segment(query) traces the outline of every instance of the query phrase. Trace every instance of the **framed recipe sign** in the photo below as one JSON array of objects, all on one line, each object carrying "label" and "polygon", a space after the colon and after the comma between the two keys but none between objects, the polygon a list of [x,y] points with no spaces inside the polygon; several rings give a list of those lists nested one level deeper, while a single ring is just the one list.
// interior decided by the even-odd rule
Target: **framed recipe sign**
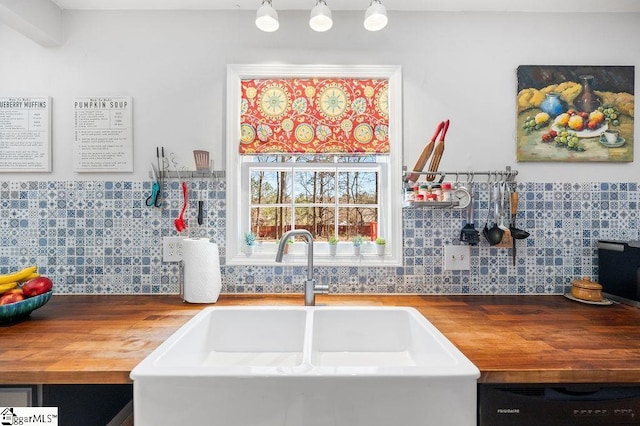
[{"label": "framed recipe sign", "polygon": [[0,97],[0,172],[51,172],[51,97]]},{"label": "framed recipe sign", "polygon": [[91,97],[74,99],[74,172],[133,172],[133,132],[132,97]]}]

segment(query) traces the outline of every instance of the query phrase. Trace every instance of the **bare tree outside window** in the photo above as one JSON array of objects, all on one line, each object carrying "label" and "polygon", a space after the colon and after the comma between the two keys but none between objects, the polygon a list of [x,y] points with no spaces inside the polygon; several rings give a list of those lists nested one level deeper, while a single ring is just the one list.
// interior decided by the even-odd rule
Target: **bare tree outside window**
[{"label": "bare tree outside window", "polygon": [[[312,156],[259,156],[257,163],[277,163],[276,167],[271,166],[261,169],[259,165],[252,167],[251,176],[251,229],[262,241],[277,241],[283,233],[293,228],[309,230],[317,241],[327,241],[330,236],[338,235],[341,240],[348,240],[357,234],[375,240],[379,213],[378,171],[363,171],[335,166],[340,163],[364,162],[375,163],[375,157]],[[309,164],[318,165],[310,168]]]}]

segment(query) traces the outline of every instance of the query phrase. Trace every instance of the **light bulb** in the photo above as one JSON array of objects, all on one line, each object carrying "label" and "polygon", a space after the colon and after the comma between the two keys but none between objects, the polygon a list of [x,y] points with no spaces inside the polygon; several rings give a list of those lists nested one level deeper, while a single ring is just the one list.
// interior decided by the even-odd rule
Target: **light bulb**
[{"label": "light bulb", "polygon": [[271,0],[264,0],[261,5],[257,11],[255,23],[258,28],[263,31],[268,32],[273,32],[279,29],[279,25],[278,16],[276,11],[271,4]]},{"label": "light bulb", "polygon": [[380,0],[373,0],[371,4],[367,9],[365,13],[364,27],[370,31],[378,31],[382,29],[387,25],[388,21],[386,10],[386,8],[381,4]]},{"label": "light bulb", "polygon": [[309,23],[310,27],[315,31],[319,32],[323,32],[328,30],[332,27],[333,23],[330,9],[326,4],[324,0],[318,0],[315,6],[311,11]]}]

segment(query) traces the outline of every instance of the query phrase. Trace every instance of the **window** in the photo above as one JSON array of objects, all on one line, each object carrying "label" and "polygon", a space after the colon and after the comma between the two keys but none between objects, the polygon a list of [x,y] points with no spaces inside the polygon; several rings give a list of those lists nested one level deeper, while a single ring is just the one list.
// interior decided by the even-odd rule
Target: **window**
[{"label": "window", "polygon": [[[314,260],[316,264],[335,264],[400,265],[402,250],[401,213],[402,185],[400,111],[400,67],[374,67],[274,66],[230,65],[228,69],[227,171],[227,229],[226,260],[228,264],[275,264],[275,255],[280,236],[292,228],[309,230],[314,236]],[[389,127],[382,129],[389,135],[389,153],[311,153],[289,152],[264,153],[250,152],[239,153],[239,142],[247,144],[247,135],[253,130],[240,121],[241,112],[246,110],[241,101],[241,86],[243,79],[302,77],[347,78],[382,78],[388,80]],[[299,241],[289,246],[290,261],[305,260],[305,242]],[[257,237],[257,243],[250,257],[245,255],[244,234],[252,231]],[[360,234],[365,240],[362,256],[354,257],[351,238]],[[385,237],[388,246],[385,256],[376,255],[373,241],[378,236]],[[340,240],[337,255],[329,255],[328,238],[336,235]],[[255,125],[255,139],[269,133],[270,129]],[[277,90],[269,95],[279,101]],[[264,102],[265,109],[274,105]],[[324,98],[333,99],[330,92]]]},{"label": "window", "polygon": [[244,163],[243,182],[248,185],[249,201],[250,230],[261,242],[276,242],[289,229],[307,229],[313,234],[316,242],[326,242],[334,235],[341,241],[350,241],[356,234],[374,240],[378,235],[378,224],[382,216],[379,178],[386,169],[386,158],[373,156],[288,156],[275,156],[242,157]]}]

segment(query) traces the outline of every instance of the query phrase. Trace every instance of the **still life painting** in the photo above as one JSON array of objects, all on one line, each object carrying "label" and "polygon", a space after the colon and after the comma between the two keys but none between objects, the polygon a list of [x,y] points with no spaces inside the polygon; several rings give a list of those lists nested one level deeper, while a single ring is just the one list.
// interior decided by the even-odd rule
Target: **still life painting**
[{"label": "still life painting", "polygon": [[634,66],[572,66],[524,65],[517,68],[517,106],[516,157],[519,162],[633,162],[634,128]]}]

